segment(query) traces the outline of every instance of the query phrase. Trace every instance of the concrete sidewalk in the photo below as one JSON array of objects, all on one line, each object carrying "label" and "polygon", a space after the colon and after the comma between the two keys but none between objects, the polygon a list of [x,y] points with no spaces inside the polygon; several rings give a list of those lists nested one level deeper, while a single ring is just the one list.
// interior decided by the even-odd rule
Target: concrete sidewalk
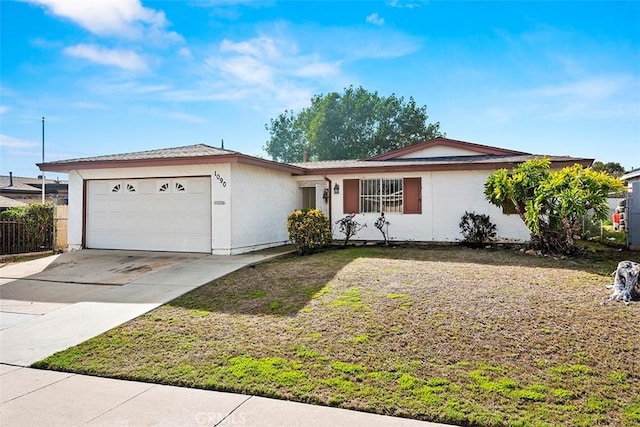
[{"label": "concrete sidewalk", "polygon": [[111,379],[4,365],[0,365],[0,425],[12,426],[150,426],[304,426],[333,427],[337,426],[400,427],[433,427],[445,425],[346,410],[252,396]]}]

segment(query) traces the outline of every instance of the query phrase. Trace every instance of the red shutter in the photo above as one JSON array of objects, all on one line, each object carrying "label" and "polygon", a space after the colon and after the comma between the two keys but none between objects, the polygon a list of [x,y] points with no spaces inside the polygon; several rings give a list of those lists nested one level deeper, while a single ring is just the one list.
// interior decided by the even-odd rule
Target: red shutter
[{"label": "red shutter", "polygon": [[421,196],[421,178],[404,178],[403,183],[403,214],[421,214],[422,201]]},{"label": "red shutter", "polygon": [[359,213],[359,179],[344,179],[343,182],[343,209],[345,214],[354,213]]}]

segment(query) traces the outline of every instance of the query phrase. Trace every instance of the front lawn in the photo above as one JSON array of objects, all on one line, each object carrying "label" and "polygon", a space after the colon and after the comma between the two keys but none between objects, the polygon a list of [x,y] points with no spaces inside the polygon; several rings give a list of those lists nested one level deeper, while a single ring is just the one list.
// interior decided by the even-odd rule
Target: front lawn
[{"label": "front lawn", "polygon": [[122,326],[36,364],[37,367],[209,389],[239,392],[455,424],[488,425],[640,425],[640,302],[599,304],[611,293],[604,286],[613,282],[610,274],[621,259],[637,259],[637,253],[603,252],[581,259],[556,260],[505,250],[475,250],[457,247],[400,248],[359,247],[302,257],[291,255],[232,273]]}]

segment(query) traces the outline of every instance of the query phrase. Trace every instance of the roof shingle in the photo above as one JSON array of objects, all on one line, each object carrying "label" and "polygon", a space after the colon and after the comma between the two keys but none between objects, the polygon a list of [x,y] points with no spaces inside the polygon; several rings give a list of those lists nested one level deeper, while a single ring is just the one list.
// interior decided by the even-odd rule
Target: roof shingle
[{"label": "roof shingle", "polygon": [[238,154],[237,152],[213,147],[205,144],[196,144],[185,146],[126,153],[109,155],[79,158],[57,161],[47,162],[51,164],[56,164],[86,162],[117,161],[138,160],[166,159],[169,158],[183,158],[200,157]]}]

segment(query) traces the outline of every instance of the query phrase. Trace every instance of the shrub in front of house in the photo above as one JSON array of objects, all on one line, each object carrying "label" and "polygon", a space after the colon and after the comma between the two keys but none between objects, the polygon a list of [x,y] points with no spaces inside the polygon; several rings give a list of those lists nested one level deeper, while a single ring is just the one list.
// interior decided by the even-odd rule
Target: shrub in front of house
[{"label": "shrub in front of house", "polygon": [[316,209],[309,209],[307,210],[295,210],[287,219],[287,226],[289,235],[289,239],[293,241],[299,254],[303,255],[312,253],[324,247],[328,246],[332,239],[332,236],[328,219],[322,212]]},{"label": "shrub in front of house", "polygon": [[489,215],[482,214],[477,214],[474,212],[466,212],[462,217],[459,226],[464,239],[464,244],[474,248],[479,248],[494,240],[496,236],[496,225],[491,223]]}]

